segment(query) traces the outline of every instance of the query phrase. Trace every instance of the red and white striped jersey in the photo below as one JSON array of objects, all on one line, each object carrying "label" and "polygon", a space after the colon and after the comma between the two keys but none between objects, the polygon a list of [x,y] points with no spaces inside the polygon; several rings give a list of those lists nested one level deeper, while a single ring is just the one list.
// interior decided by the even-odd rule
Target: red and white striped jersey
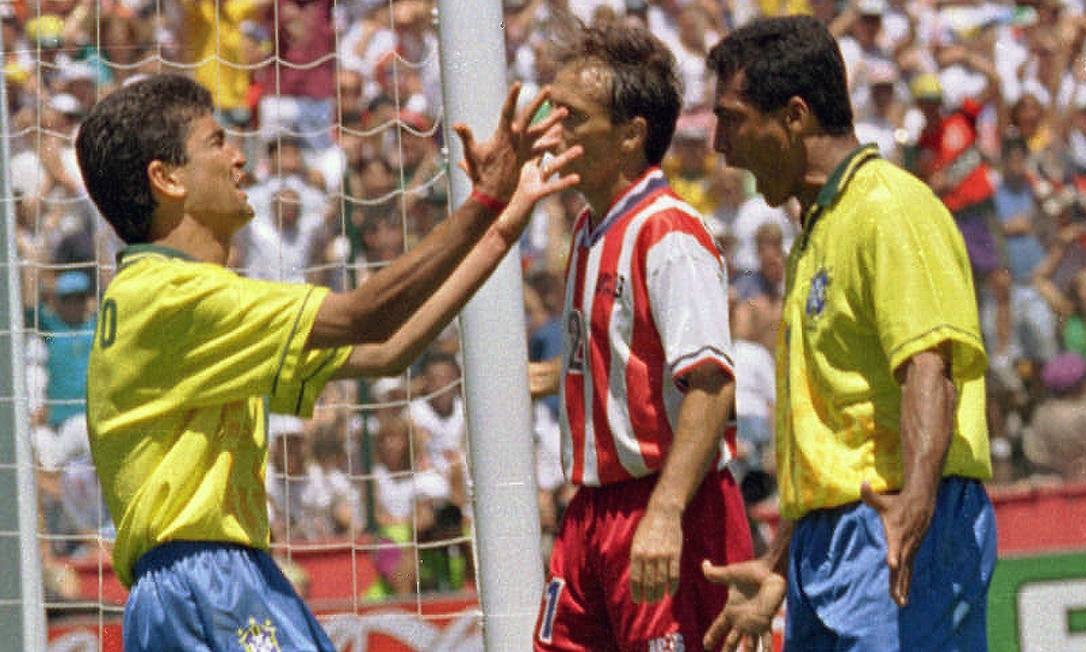
[{"label": "red and white striped jersey", "polygon": [[[715,363],[733,376],[725,265],[697,212],[673,193],[659,168],[652,167],[614,201],[605,218],[593,231],[586,208],[575,225],[567,271],[561,399],[562,460],[567,478],[576,485],[600,486],[648,475],[661,470],[671,445],[683,395],[683,375],[696,366]],[[734,427],[730,425],[721,445],[720,465],[732,458],[734,449]]]}]

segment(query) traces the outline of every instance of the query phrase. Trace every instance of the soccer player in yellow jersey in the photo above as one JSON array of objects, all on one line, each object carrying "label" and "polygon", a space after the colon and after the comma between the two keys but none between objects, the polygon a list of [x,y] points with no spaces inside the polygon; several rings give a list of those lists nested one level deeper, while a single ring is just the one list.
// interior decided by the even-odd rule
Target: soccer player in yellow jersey
[{"label": "soccer player in yellow jersey", "polygon": [[119,256],[119,270],[104,294],[88,372],[88,421],[91,449],[117,533],[113,565],[120,581],[131,589],[124,617],[125,650],[226,650],[263,642],[261,649],[332,650],[331,642],[267,554],[269,538],[264,481],[266,457],[265,400],[272,411],[308,416],[323,384],[333,378],[399,373],[442,328],[501,260],[522,231],[535,200],[578,182],[577,175],[551,176],[580,153],[565,153],[544,166],[534,151],[534,140],[565,115],[561,110],[531,128],[527,121],[545,99],[545,92],[515,117],[516,86],[509,92],[496,133],[486,143],[476,143],[465,125],[456,128],[465,146],[465,166],[475,186],[471,197],[416,247],[349,293],[331,293],[325,288],[244,279],[223,267],[233,234],[251,218],[253,212],[239,183],[245,160],[212,117],[211,94],[183,75],[158,75],[124,87],[98,102],[82,125],[76,143],[79,164],[92,200],[128,246]]},{"label": "soccer player in yellow jersey", "polygon": [[750,170],[771,206],[796,197],[802,206],[802,231],[790,254],[777,352],[777,451],[782,525],[767,555],[754,561],[722,567],[702,566],[707,577],[731,585],[728,602],[705,638],[706,648],[735,650],[740,643],[766,637],[774,615],[787,592],[786,648],[796,650],[984,650],[987,590],[995,560],[994,513],[981,482],[990,475],[983,381],[986,364],[968,259],[961,236],[946,208],[922,182],[881,158],[875,146],[861,146],[854,134],[843,60],[835,42],[823,25],[809,16],[759,20],[733,32],[712,50],[707,61],[716,78],[716,147],[731,165]]}]

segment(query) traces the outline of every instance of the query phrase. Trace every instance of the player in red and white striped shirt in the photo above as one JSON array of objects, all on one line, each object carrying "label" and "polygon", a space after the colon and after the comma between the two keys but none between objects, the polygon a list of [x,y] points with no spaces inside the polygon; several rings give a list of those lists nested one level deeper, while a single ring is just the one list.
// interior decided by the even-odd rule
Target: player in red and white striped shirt
[{"label": "player in red and white striped shirt", "polygon": [[734,381],[730,351],[725,266],[697,212],[674,195],[658,166],[670,141],[680,107],[680,87],[672,55],[660,41],[644,30],[617,25],[606,29],[584,28],[560,53],[551,99],[569,115],[546,137],[558,152],[580,144],[586,153],[574,164],[588,206],[576,222],[567,271],[564,358],[532,366],[533,393],[559,392],[561,398],[562,454],[566,475],[579,488],[565,514],[555,545],[535,635],[536,650],[653,650],[694,649],[724,604],[725,593],[705,580],[699,568],[702,559],[732,561],[751,557],[751,540],[740,493],[725,465],[734,445]]}]

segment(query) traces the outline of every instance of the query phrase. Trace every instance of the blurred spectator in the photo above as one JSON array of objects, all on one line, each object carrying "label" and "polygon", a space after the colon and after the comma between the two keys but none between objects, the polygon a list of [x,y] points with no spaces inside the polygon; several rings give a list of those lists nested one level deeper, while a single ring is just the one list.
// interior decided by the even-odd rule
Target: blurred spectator
[{"label": "blurred spectator", "polygon": [[242,257],[241,263],[247,275],[253,278],[301,283],[319,281],[321,271],[314,268],[323,261],[327,234],[322,216],[318,214],[304,213],[300,193],[287,185],[273,194],[269,219],[255,220],[244,228],[236,237]]},{"label": "blurred spectator", "polygon": [[1010,139],[1003,149],[1002,177],[994,198],[996,213],[999,220],[1006,249],[1010,284],[1008,301],[997,308],[997,319],[1002,322],[994,329],[1008,341],[996,341],[994,351],[997,356],[1010,351],[1042,364],[1055,355],[1058,348],[1056,337],[1056,320],[1052,311],[1033,285],[1033,275],[1045,256],[1039,234],[1044,225],[1038,206],[1027,176],[1027,147],[1021,139]]},{"label": "blurred spectator", "polygon": [[[983,285],[988,275],[1000,266],[1002,262],[991,227],[994,220],[993,196],[995,191],[991,179],[991,170],[977,147],[977,120],[983,107],[983,101],[968,98],[961,106],[944,113],[943,104],[943,87],[937,75],[925,73],[914,78],[911,84],[912,94],[924,117],[924,127],[919,139],[916,171],[921,178],[927,181],[953,214],[963,236],[978,288]],[[971,58],[974,65],[980,63]]]},{"label": "blurred spectator", "polygon": [[786,254],[784,247],[782,230],[777,223],[768,222],[761,225],[754,234],[758,263],[757,269],[742,273],[733,279],[733,288],[738,301],[736,308],[735,320],[742,324],[749,324],[750,332],[742,335],[747,339],[760,343],[771,352],[775,349],[778,326],[780,320],[784,291]]},{"label": "blurred spectator", "polygon": [[704,112],[697,114],[687,114],[679,118],[669,151],[664,160],[662,166],[674,191],[677,195],[696,209],[706,218],[715,215],[720,198],[715,195],[712,180],[713,168],[720,167],[717,158],[710,150],[709,141],[713,119],[710,113]]},{"label": "blurred spectator", "polygon": [[432,353],[425,356],[421,363],[421,392],[426,396],[411,401],[408,408],[408,414],[413,423],[428,433],[426,454],[434,467],[444,472],[463,462],[465,428],[465,412],[460,390],[460,366],[451,354]]},{"label": "blurred spectator", "polygon": [[1028,459],[1043,469],[1056,473],[1063,479],[1069,481],[1086,481],[1086,438],[1082,437],[1086,430],[1086,359],[1076,353],[1064,353],[1055,357],[1044,366],[1041,376],[1045,386],[1052,396],[1037,406],[1031,425],[1023,441],[1024,450]]},{"label": "blurred spectator", "polygon": [[[211,91],[220,121],[227,127],[240,128],[248,125],[252,117],[249,104],[251,81],[250,66],[259,62],[250,55],[254,50],[250,42],[254,36],[253,29],[271,4],[271,0],[192,0],[176,4],[183,11],[180,50],[185,63],[198,64],[193,73],[194,78]],[[264,57],[272,55],[270,48],[265,48]]]},{"label": "blurred spectator", "polygon": [[360,505],[358,493],[344,471],[346,455],[340,433],[333,427],[323,426],[314,421],[305,422],[293,416],[270,415],[268,426],[270,466],[266,481],[273,542],[325,541],[350,537],[361,530]]},{"label": "blurred spectator", "polygon": [[899,80],[898,72],[895,66],[886,62],[877,62],[870,65],[867,70],[870,93],[870,108],[866,116],[856,118],[855,129],[858,140],[862,143],[874,143],[878,145],[880,153],[885,159],[901,164],[903,160],[900,146],[906,138],[904,127],[904,106],[896,99],[896,86]]},{"label": "blurred spectator", "polygon": [[418,442],[412,447],[410,423],[401,416],[383,420],[376,436],[376,463],[373,470],[375,487],[378,533],[387,541],[401,545],[399,549],[386,548],[379,552],[376,562],[383,579],[395,594],[400,595],[415,592],[416,563],[413,552],[406,546],[415,542],[416,533],[430,529],[436,522],[436,507],[449,498],[451,490],[448,479],[431,466],[425,452],[426,443]]},{"label": "blurred spectator", "polygon": [[334,0],[274,0],[275,5],[265,12],[264,26],[277,42],[277,58],[271,65],[260,68],[255,75],[262,92],[258,108],[262,136],[267,141],[284,134],[298,136],[315,155],[323,154],[333,146],[332,129],[335,122],[335,58],[335,33],[332,12]]},{"label": "blurred spectator", "polygon": [[1086,251],[1080,241],[1086,233],[1086,227],[1080,224],[1062,227],[1053,240],[1044,258],[1034,271],[1034,285],[1061,321],[1060,335],[1065,349],[1086,355]]},{"label": "blurred spectator", "polygon": [[91,311],[91,286],[87,274],[77,271],[67,271],[58,275],[52,291],[52,301],[41,307],[36,326],[43,338],[48,352],[47,416],[45,421],[55,431],[66,421],[73,418],[82,420],[85,412],[84,398],[86,393],[87,364],[96,328],[96,317]]}]

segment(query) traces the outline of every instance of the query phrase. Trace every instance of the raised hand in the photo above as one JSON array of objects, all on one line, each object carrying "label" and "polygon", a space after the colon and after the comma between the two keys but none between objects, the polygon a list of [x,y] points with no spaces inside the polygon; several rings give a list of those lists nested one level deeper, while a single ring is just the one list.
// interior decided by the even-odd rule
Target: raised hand
[{"label": "raised hand", "polygon": [[481,143],[476,142],[470,128],[461,122],[452,127],[463,142],[464,156],[463,166],[476,189],[501,201],[509,201],[517,186],[523,166],[539,153],[532,147],[536,140],[555,124],[566,116],[565,109],[555,109],[544,119],[533,125],[530,121],[549,96],[549,90],[545,89],[538,94],[524,111],[517,115],[516,106],[521,86],[518,81],[512,85],[504,103],[497,128],[489,140]]},{"label": "raised hand", "polygon": [[772,650],[772,623],[786,594],[786,583],[784,577],[774,572],[768,563],[761,558],[748,561],[724,566],[714,566],[706,559],[702,564],[702,572],[709,581],[719,584],[727,584],[729,589],[727,601],[724,608],[711,625],[703,640],[705,650],[717,650],[722,645],[726,652],[738,650],[745,640],[749,650],[757,650],[760,642],[761,650]]},{"label": "raised hand", "polygon": [[887,563],[890,569],[889,588],[892,599],[901,607],[907,604],[913,561],[916,551],[923,539],[934,511],[934,498],[926,500],[902,493],[896,494],[877,494],[866,481],[861,487],[861,499],[878,513],[883,524],[887,547]]}]

